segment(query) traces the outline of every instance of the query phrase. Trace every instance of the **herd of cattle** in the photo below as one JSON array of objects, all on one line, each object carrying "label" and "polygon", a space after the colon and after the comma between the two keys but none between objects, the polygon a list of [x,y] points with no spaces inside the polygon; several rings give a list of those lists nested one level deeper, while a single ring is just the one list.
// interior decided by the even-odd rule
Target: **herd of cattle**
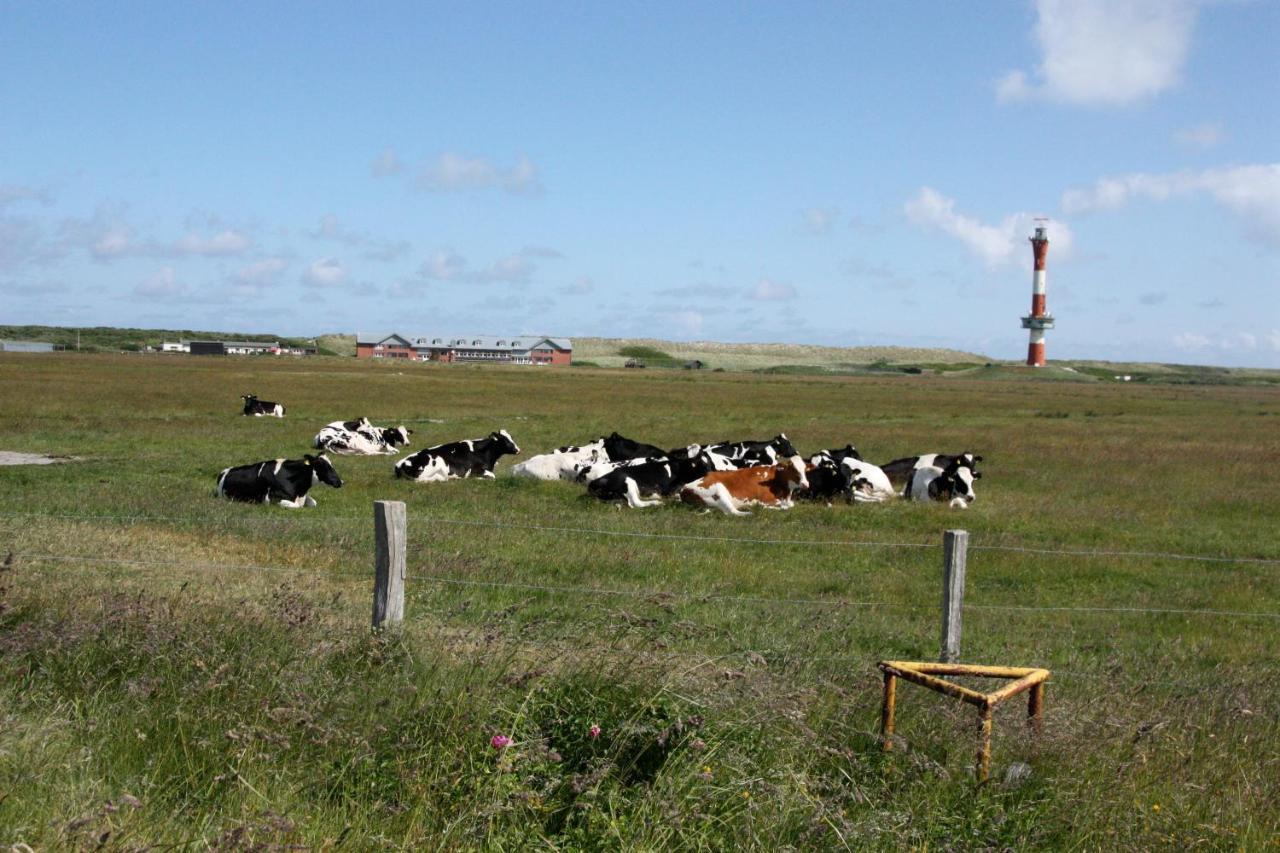
[{"label": "herd of cattle", "polygon": [[[512,466],[512,476],[544,480],[564,480],[585,484],[588,494],[606,501],[624,501],[632,508],[655,506],[670,498],[736,515],[747,515],[746,506],[788,509],[798,500],[864,502],[880,502],[896,498],[947,502],[951,507],[966,508],[974,499],[974,481],[982,475],[975,468],[982,458],[969,452],[952,455],[933,453],[896,459],[880,466],[865,461],[851,443],[844,448],[823,450],[805,460],[784,433],[764,441],[726,441],[667,449],[627,439],[616,432],[583,445],[561,447]],[[314,447],[322,452],[296,460],[280,459],[227,468],[218,475],[217,495],[235,500],[278,504],[291,508],[316,505],[307,492],[318,483],[340,488],[343,483],[326,454],[397,455],[413,433],[405,427],[379,428],[363,418],[329,423],[315,436]],[[444,443],[414,453],[394,463],[394,476],[422,482],[469,478],[492,478],[499,458],[522,452],[505,429],[482,438]],[[284,405],[245,395],[244,415],[284,417]]]}]

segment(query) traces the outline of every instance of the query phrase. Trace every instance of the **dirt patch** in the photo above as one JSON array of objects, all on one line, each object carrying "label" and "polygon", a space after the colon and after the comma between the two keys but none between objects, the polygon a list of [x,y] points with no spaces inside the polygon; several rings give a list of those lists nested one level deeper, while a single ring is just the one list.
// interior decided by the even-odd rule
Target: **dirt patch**
[{"label": "dirt patch", "polygon": [[0,450],[0,466],[23,465],[41,465],[77,461],[77,457],[67,456],[53,456]]}]

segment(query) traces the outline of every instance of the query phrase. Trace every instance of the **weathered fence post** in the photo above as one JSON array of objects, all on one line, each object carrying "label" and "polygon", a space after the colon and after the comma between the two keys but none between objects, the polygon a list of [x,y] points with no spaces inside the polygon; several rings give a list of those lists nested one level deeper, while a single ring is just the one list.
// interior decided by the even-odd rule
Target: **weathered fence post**
[{"label": "weathered fence post", "polygon": [[404,503],[399,501],[374,501],[375,540],[375,579],[373,597],[372,626],[377,629],[402,623],[404,614],[404,588],[406,572],[406,508]]},{"label": "weathered fence post", "polygon": [[950,663],[958,661],[960,656],[961,624],[965,582],[968,535],[967,530],[946,530],[944,534],[944,573],[943,582],[941,662]]}]

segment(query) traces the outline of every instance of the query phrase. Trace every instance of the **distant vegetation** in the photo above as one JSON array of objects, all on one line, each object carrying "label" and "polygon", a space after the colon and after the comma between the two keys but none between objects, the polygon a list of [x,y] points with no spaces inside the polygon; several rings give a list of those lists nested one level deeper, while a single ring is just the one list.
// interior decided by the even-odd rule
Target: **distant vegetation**
[{"label": "distant vegetation", "polygon": [[[312,339],[288,337],[266,333],[225,332],[104,327],[69,328],[32,325],[0,326],[0,340],[21,340],[50,342],[68,349],[89,352],[141,351],[148,346],[159,348],[164,341],[193,340],[234,340],[264,342],[275,341],[293,346],[312,346]],[[329,351],[321,354],[337,354]]]},{"label": "distant vegetation", "polygon": [[[575,367],[620,368],[634,358],[650,368],[679,368],[698,360],[707,371],[752,372],[769,375],[856,376],[867,375],[940,375],[968,379],[996,379],[1184,385],[1280,385],[1280,370],[1168,364],[1089,361],[1052,361],[1043,369],[1029,370],[1019,361],[995,361],[984,356],[956,350],[901,347],[834,347],[788,344],[723,343],[581,337],[573,338]],[[0,339],[46,341],[74,350],[78,331],[81,351],[139,351],[167,340],[204,339],[275,341],[296,346],[316,345],[319,355],[355,357],[355,335],[332,333],[311,338],[294,338],[265,333],[119,328],[107,327],[75,328],[26,325],[0,327]]]},{"label": "distant vegetation", "polygon": [[677,368],[682,366],[684,362],[659,349],[653,347],[640,345],[622,346],[617,351],[618,355],[628,359],[637,359],[643,362],[646,367],[662,367]]}]

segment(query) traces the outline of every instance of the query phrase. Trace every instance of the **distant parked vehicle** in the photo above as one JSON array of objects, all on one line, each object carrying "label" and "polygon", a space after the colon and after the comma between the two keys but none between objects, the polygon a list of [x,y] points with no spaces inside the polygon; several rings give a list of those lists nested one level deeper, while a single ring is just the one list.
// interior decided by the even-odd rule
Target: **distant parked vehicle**
[{"label": "distant parked vehicle", "polygon": [[637,368],[642,369],[646,367],[646,366],[643,360],[636,358],[630,358],[625,362],[624,367],[629,368]]},{"label": "distant parked vehicle", "polygon": [[683,364],[683,368],[687,370],[699,370],[704,368],[705,364],[700,360],[694,359],[696,360],[687,361]]}]

